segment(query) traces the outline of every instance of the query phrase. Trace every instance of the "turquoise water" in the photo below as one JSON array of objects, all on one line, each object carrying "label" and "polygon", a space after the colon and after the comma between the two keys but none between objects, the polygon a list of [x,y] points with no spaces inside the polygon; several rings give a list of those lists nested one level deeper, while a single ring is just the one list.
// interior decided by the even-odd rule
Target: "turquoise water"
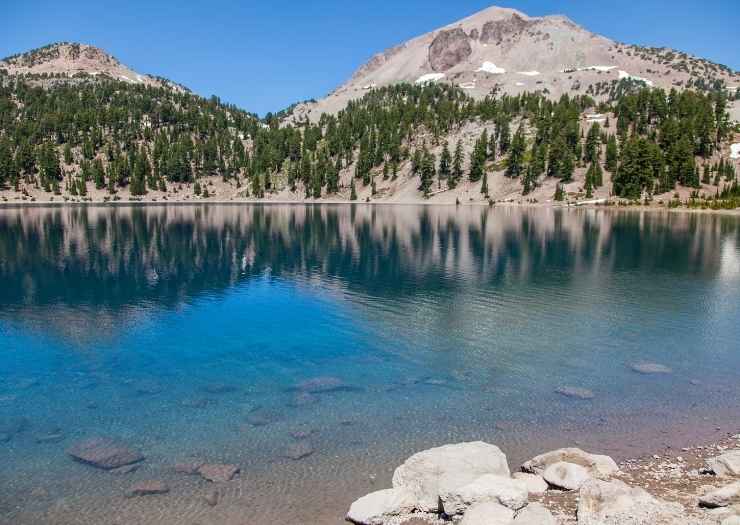
[{"label": "turquoise water", "polygon": [[[575,444],[624,458],[738,429],[740,421],[740,218],[731,216],[608,210],[569,210],[412,206],[207,206],[4,208],[0,216],[0,524],[263,523],[340,523],[349,502],[367,492],[388,486],[393,467],[413,451],[448,442],[482,438],[501,445],[513,464],[549,447]],[[79,439],[101,435],[123,440],[147,457],[134,473],[114,474],[73,461],[65,451]],[[238,479],[220,487],[221,501],[213,508],[201,499],[213,486],[198,477],[174,473],[174,464],[192,460],[234,463],[243,469]],[[123,495],[134,482],[149,479],[166,480],[172,490],[167,495],[128,499]],[[639,374],[632,367],[645,361],[670,367],[669,374]],[[340,387],[307,394],[300,383],[320,378]],[[563,386],[590,390],[592,399],[577,399],[556,393]],[[286,456],[298,442],[313,453],[297,460]]]}]

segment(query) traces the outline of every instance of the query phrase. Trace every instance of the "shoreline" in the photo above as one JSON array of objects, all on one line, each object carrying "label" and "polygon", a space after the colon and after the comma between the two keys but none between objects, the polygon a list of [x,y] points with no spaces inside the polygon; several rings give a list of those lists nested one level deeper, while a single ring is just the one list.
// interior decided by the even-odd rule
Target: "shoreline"
[{"label": "shoreline", "polygon": [[219,205],[224,206],[274,205],[285,206],[321,206],[326,205],[337,206],[341,205],[356,206],[400,206],[483,207],[517,209],[571,209],[637,211],[723,215],[730,216],[740,216],[740,208],[730,209],[718,209],[679,207],[671,207],[656,205],[590,204],[580,205],[576,203],[560,205],[554,205],[550,203],[519,203],[503,202],[497,203],[477,202],[458,203],[418,201],[372,201],[368,202],[337,200],[303,201],[259,199],[253,200],[166,201],[134,200],[75,202],[63,201],[26,201],[14,202],[0,201],[0,209],[47,207],[150,207]]},{"label": "shoreline", "polygon": [[[489,523],[521,525],[735,525],[740,522],[740,427],[720,438],[678,449],[669,448],[615,462],[597,450],[583,451],[578,445],[544,452],[519,466],[511,464],[511,479],[507,473],[479,475],[487,469],[485,455],[501,453],[496,446],[485,442],[452,444],[421,451],[408,458],[395,472],[393,488],[369,494],[355,501],[348,511],[347,522],[359,525],[484,525]],[[412,509],[435,480],[439,481],[439,505],[444,511]],[[456,457],[468,455],[480,462],[474,468],[465,460],[457,461]],[[374,495],[382,493],[393,493],[379,506]],[[393,505],[407,497],[406,509],[396,512]],[[568,474],[553,474],[567,463]],[[525,492],[515,503],[517,490]],[[463,483],[462,487],[451,488],[454,483]],[[511,484],[502,488],[508,477]]]}]

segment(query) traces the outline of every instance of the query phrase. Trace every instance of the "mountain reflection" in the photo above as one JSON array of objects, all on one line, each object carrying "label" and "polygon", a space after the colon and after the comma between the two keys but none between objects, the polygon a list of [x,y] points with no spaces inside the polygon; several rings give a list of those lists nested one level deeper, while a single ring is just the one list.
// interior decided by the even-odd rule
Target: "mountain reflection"
[{"label": "mountain reflection", "polygon": [[737,257],[726,257],[727,246],[737,247],[740,220],[732,216],[609,210],[573,210],[424,206],[283,206],[206,205],[200,206],[124,206],[7,208],[0,210],[0,309],[15,306],[99,307],[114,310],[146,301],[168,309],[204,293],[220,293],[257,275],[288,279],[299,277],[341,282],[344,287],[366,295],[412,295],[420,291],[492,286],[504,279],[527,282],[540,279],[549,272],[558,271],[566,281],[593,271],[643,270],[687,273],[709,279],[738,273],[725,265],[737,263]]}]

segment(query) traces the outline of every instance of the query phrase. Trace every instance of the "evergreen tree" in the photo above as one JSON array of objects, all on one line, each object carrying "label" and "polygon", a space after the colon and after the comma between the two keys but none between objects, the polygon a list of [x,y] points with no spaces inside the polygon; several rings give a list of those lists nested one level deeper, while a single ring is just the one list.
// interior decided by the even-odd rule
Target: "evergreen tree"
[{"label": "evergreen tree", "polygon": [[520,125],[511,143],[507,168],[505,173],[507,177],[514,178],[519,177],[522,173],[524,168],[523,163],[524,154],[526,149],[526,143],[524,137],[522,126]]}]

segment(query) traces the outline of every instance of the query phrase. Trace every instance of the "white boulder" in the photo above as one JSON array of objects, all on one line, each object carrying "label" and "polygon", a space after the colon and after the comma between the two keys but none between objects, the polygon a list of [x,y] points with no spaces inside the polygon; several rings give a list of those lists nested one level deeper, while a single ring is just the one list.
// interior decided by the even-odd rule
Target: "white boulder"
[{"label": "white boulder", "polygon": [[740,481],[738,481],[707,493],[699,497],[699,504],[702,506],[711,508],[724,507],[740,503]]},{"label": "white boulder", "polygon": [[514,514],[512,510],[495,502],[489,502],[487,503],[481,503],[469,508],[458,525],[512,525]]},{"label": "white boulder", "polygon": [[554,517],[549,510],[539,503],[531,503],[517,513],[513,521],[513,525],[558,525]]},{"label": "white boulder", "polygon": [[474,442],[446,445],[414,454],[395,470],[393,477],[393,487],[397,489],[405,489],[415,497],[417,510],[435,512],[439,511],[439,501],[440,495],[466,485],[487,474],[509,477],[510,473],[506,457],[500,449],[494,445],[478,441]]},{"label": "white boulder", "polygon": [[467,508],[483,503],[496,502],[515,511],[527,505],[528,497],[528,490],[525,482],[508,477],[490,474],[478,478],[471,483],[463,486],[440,494],[443,511],[448,517],[466,513]]},{"label": "white boulder", "polygon": [[557,462],[547,467],[543,474],[543,478],[549,485],[566,490],[578,490],[587,480],[591,479],[590,473],[585,467],[573,463],[563,462]]},{"label": "white boulder", "polygon": [[351,506],[346,516],[346,520],[358,525],[383,525],[392,518],[413,512],[415,505],[415,497],[410,493],[402,489],[386,489],[371,493],[355,501]]},{"label": "white boulder", "polygon": [[707,460],[707,467],[711,470],[718,476],[727,476],[740,477],[740,450],[732,450],[721,455]]},{"label": "white boulder", "polygon": [[542,475],[547,468],[551,465],[560,462],[572,463],[584,467],[588,470],[591,477],[606,480],[612,475],[618,472],[619,468],[614,460],[609,456],[593,454],[584,451],[578,448],[564,448],[548,452],[537,456],[526,462],[522,466],[522,471]]},{"label": "white boulder", "polygon": [[634,488],[618,480],[608,482],[594,479],[585,482],[580,489],[577,513],[578,525],[675,525],[679,523],[684,523],[685,509],[679,504],[666,502],[656,498],[641,488]]},{"label": "white boulder", "polygon": [[542,495],[548,490],[548,483],[539,475],[522,472],[513,472],[513,478],[519,480],[524,481],[530,495]]}]

